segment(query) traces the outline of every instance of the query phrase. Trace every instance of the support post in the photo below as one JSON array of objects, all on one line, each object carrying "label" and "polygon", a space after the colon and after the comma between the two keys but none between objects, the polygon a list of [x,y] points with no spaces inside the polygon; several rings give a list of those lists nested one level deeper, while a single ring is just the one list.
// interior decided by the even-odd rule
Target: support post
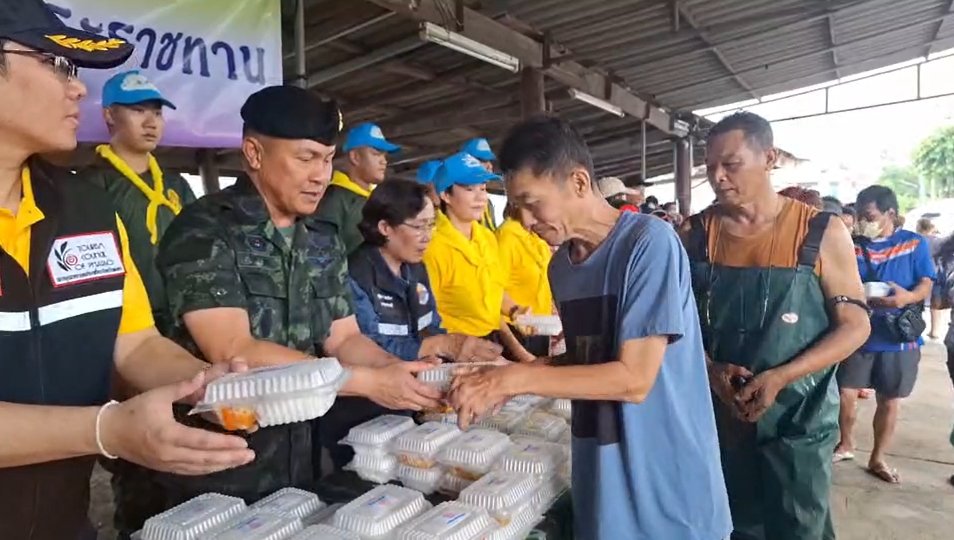
[{"label": "support post", "polygon": [[218,165],[216,161],[216,153],[214,149],[202,149],[198,151],[199,170],[203,186],[206,194],[217,193],[220,189]]},{"label": "support post", "polygon": [[647,181],[647,134],[646,121],[641,119],[640,124],[640,181],[644,183]]},{"label": "support post", "polygon": [[297,0],[295,26],[294,32],[295,44],[296,74],[295,84],[300,87],[305,88],[307,84],[307,72],[305,42],[305,0]]},{"label": "support post", "polygon": [[544,90],[544,79],[542,71],[532,68],[523,68],[521,71],[521,84],[520,88],[522,117],[525,119],[540,113],[544,113],[546,109]]},{"label": "support post", "polygon": [[684,217],[688,217],[691,213],[691,177],[692,167],[691,142],[688,137],[680,138],[674,140],[675,174],[675,180],[676,198],[678,202],[679,210]]}]

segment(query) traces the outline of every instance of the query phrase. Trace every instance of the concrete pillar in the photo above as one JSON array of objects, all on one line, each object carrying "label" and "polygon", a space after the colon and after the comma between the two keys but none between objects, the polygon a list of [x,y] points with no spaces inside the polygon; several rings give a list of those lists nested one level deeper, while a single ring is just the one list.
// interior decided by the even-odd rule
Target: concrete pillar
[{"label": "concrete pillar", "polygon": [[675,187],[677,200],[680,212],[683,216],[688,217],[691,213],[691,191],[692,159],[691,142],[689,137],[674,139],[674,145]]}]

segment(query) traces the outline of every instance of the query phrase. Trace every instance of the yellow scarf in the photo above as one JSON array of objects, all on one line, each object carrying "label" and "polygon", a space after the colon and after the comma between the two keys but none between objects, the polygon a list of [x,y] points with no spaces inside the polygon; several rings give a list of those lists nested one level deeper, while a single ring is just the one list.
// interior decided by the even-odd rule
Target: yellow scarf
[{"label": "yellow scarf", "polygon": [[365,198],[369,198],[372,190],[373,190],[373,185],[369,191],[369,189],[365,189],[352,180],[348,175],[339,171],[334,171],[331,181],[331,184],[342,188],[361,196]]},{"label": "yellow scarf", "polygon": [[108,162],[144,194],[149,202],[146,215],[146,227],[150,234],[151,243],[155,246],[158,242],[158,235],[157,216],[159,206],[165,206],[171,210],[174,215],[178,215],[183,208],[179,196],[174,190],[170,189],[166,192],[164,188],[163,173],[153,155],[149,154],[149,169],[154,182],[154,188],[150,187],[126,162],[113,151],[109,145],[101,145],[96,148],[96,153]]}]

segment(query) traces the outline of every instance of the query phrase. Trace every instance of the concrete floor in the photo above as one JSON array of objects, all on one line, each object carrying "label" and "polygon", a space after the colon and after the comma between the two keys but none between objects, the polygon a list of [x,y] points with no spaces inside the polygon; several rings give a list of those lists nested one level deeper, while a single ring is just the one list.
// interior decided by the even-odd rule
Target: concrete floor
[{"label": "concrete floor", "polygon": [[[890,464],[898,469],[902,477],[902,485],[889,485],[867,474],[864,469],[872,442],[871,420],[875,406],[874,400],[861,401],[856,436],[858,450],[855,461],[836,464],[832,500],[835,524],[839,540],[949,540],[954,538],[954,488],[947,481],[954,472],[954,449],[948,441],[954,420],[954,392],[945,367],[946,352],[940,343],[930,343],[925,347],[918,382],[912,397],[904,403],[891,457]],[[112,513],[111,495],[107,473],[98,468],[93,477],[91,516],[100,529],[99,540],[111,540],[116,536],[110,525]]]}]

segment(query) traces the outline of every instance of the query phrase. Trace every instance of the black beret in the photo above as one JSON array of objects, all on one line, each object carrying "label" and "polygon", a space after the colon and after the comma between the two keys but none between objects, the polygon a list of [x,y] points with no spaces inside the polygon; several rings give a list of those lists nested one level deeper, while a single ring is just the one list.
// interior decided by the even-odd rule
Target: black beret
[{"label": "black beret", "polygon": [[314,93],[300,87],[288,85],[267,87],[251,95],[241,109],[241,116],[247,128],[266,136],[284,139],[309,139],[328,145],[334,145],[342,125],[340,112],[335,102],[323,100]]}]

